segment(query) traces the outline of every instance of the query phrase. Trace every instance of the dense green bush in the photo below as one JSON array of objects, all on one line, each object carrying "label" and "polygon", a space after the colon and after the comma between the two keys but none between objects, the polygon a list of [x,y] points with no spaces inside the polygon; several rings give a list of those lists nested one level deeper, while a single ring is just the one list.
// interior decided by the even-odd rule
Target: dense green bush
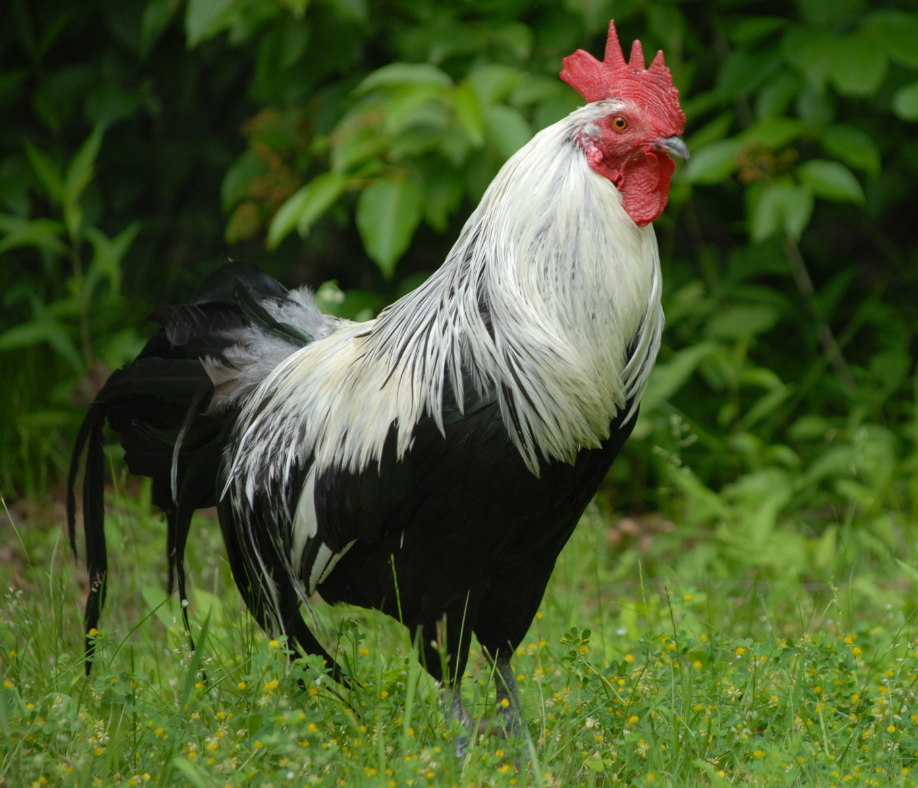
[{"label": "dense green bush", "polygon": [[58,480],[80,409],[106,371],[129,359],[141,343],[143,316],[159,303],[187,298],[202,275],[228,255],[254,260],[290,284],[338,281],[322,290],[325,306],[361,319],[413,286],[438,265],[499,165],[536,131],[566,114],[581,99],[557,77],[561,58],[580,46],[600,53],[608,20],[614,14],[623,42],[640,37],[647,51],[664,50],[686,109],[692,162],[676,171],[668,212],[656,223],[664,260],[668,331],[636,435],[610,477],[617,506],[638,512],[661,510],[686,530],[715,534],[698,558],[815,573],[838,538],[855,539],[854,547],[903,547],[902,527],[918,519],[915,404],[918,388],[912,365],[918,243],[914,210],[918,184],[918,3],[797,0],[775,17],[773,3],[507,2],[307,0],[130,0],[32,5],[17,0],[1,38],[0,236],[3,312],[0,340],[6,381],[2,391],[0,486],[6,495],[34,495]]}]

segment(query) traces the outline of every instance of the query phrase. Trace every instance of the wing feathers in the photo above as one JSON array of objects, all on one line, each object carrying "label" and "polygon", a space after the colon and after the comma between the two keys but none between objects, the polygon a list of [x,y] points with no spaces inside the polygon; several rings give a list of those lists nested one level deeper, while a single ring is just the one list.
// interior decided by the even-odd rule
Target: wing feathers
[{"label": "wing feathers", "polygon": [[291,549],[291,563],[294,567],[301,566],[304,552],[308,543],[317,535],[318,525],[315,503],[315,470],[313,466],[308,474],[303,490],[298,501],[292,529],[293,541]]}]

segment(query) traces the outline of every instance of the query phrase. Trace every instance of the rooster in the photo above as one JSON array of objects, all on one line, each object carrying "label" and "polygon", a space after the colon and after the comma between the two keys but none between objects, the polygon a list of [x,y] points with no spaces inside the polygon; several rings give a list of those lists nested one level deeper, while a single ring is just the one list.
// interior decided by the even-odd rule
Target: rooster
[{"label": "rooster", "polygon": [[511,659],[536,614],[556,559],[632,429],[662,337],[661,272],[652,221],[665,209],[674,164],[669,154],[689,158],[680,135],[686,122],[661,51],[648,69],[637,40],[626,63],[612,22],[603,63],[581,50],[564,59],[561,77],[589,102],[533,138],[502,167],[440,269],[416,290],[389,306],[374,321],[358,324],[321,314],[308,290],[288,290],[253,266],[231,263],[208,277],[192,304],[162,309],[152,317],[163,326],[133,363],[114,373],[91,406],[76,441],[69,479],[68,527],[75,552],[75,485],[81,455],[88,445],[83,487],[83,514],[90,588],[85,620],[87,632],[96,626],[105,597],[107,565],[103,521],[103,426],[118,430],[130,471],[153,479],[153,501],[167,513],[169,565],[185,604],[184,550],[194,510],[216,504],[233,577],[247,606],[265,631],[286,635],[290,649],[323,656],[336,679],[347,680],[300,614],[317,591],[325,601],[380,609],[411,629],[425,668],[444,688],[446,717],[470,724],[459,690],[473,632],[495,668],[499,722],[513,735],[524,730]]}]

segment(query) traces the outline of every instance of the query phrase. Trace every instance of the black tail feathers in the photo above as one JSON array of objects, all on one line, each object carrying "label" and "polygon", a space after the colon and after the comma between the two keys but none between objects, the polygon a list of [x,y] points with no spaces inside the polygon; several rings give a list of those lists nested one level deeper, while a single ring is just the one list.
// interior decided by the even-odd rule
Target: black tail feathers
[{"label": "black tail feathers", "polygon": [[[153,503],[167,514],[168,589],[178,586],[185,627],[189,634],[184,554],[194,511],[217,504],[216,480],[227,438],[237,408],[209,409],[215,388],[202,362],[205,358],[235,369],[225,354],[232,346],[249,341],[248,352],[257,354],[262,338],[270,338],[274,362],[334,328],[335,320],[322,315],[308,295],[293,294],[255,266],[230,262],[206,278],[192,304],[160,308],[151,317],[162,326],[133,362],[113,373],[91,405],[77,435],[68,475],[67,528],[72,550],[76,556],[76,485],[82,453],[86,453],[82,494],[86,558],[90,587],[85,612],[87,675],[94,652],[91,631],[97,628],[105,600],[108,563],[104,527],[104,427],[106,423],[118,433],[129,471],[152,478]],[[309,653],[321,653],[338,679],[341,670],[317,642],[297,611],[284,630]],[[255,605],[253,612],[264,627]],[[283,340],[279,354],[277,339]]]}]

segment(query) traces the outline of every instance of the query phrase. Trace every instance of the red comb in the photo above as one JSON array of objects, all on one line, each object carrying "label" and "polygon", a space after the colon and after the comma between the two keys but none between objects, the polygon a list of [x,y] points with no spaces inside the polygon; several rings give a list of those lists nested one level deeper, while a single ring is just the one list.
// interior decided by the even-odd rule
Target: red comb
[{"label": "red comb", "polygon": [[564,59],[560,77],[574,87],[590,103],[609,98],[626,98],[652,104],[672,122],[684,129],[685,119],[678,102],[678,91],[673,85],[671,73],[665,64],[662,51],[658,52],[649,69],[645,68],[644,54],[639,40],[634,41],[629,62],[625,62],[613,19],[610,23],[604,59],[602,63],[585,51],[579,50]]}]

